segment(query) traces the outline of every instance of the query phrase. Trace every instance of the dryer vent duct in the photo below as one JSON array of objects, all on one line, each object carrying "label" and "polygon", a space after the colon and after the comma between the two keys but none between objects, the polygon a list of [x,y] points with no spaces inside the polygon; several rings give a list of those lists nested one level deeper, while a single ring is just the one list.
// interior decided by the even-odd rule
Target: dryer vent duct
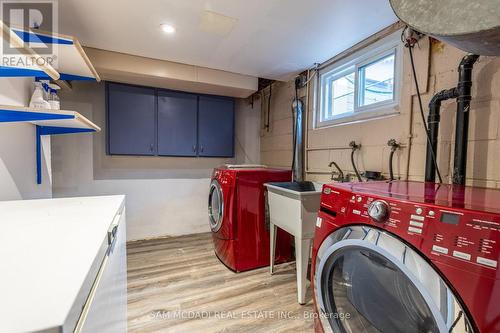
[{"label": "dryer vent duct", "polygon": [[474,54],[500,56],[500,6],[498,0],[483,0],[479,1],[461,0],[390,0],[392,8],[399,19],[414,29],[420,32],[452,45],[467,52]]},{"label": "dryer vent duct", "polygon": [[292,175],[292,181],[297,182],[303,181],[304,170],[303,169],[304,162],[303,157],[304,153],[303,130],[303,109],[304,105],[300,99],[295,99],[292,104],[293,114],[293,140]]}]

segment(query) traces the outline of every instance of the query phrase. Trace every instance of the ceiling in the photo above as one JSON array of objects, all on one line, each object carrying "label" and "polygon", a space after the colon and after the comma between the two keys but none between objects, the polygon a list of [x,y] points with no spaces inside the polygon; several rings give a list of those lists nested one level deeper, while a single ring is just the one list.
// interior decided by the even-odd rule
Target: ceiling
[{"label": "ceiling", "polygon": [[[285,80],[318,62],[323,62],[396,21],[388,0],[236,0],[85,0],[59,0],[59,32],[75,36],[86,46],[217,69],[260,77]],[[160,23],[171,23],[177,30],[169,36],[161,31]]]}]

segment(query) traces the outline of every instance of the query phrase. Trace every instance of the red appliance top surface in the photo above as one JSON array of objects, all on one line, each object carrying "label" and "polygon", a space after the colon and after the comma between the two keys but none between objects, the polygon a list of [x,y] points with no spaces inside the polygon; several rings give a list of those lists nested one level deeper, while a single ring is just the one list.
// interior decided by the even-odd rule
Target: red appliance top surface
[{"label": "red appliance top surface", "polygon": [[381,181],[379,182],[345,183],[328,184],[324,186],[334,188],[336,187],[358,193],[364,193],[418,203],[435,204],[443,207],[458,208],[482,212],[487,212],[496,214],[500,214],[500,189],[494,189],[445,184],[428,183],[412,181],[399,181],[387,182]]},{"label": "red appliance top surface", "polygon": [[223,170],[226,172],[242,173],[269,172],[280,172],[287,171],[289,172],[290,170],[274,168],[260,167],[235,167],[237,168],[228,167],[227,165],[223,165],[223,166],[218,167],[214,170]]}]

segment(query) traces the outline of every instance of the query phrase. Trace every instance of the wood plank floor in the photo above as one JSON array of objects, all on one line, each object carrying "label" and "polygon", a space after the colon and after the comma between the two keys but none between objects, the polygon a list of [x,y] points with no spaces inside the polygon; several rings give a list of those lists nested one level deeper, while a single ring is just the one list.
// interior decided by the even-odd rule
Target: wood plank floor
[{"label": "wood plank floor", "polygon": [[215,256],[210,233],[132,242],[128,244],[128,332],[187,332],[191,333],[230,332],[313,332],[312,303],[310,292],[308,294],[308,303],[302,306],[297,303],[295,265],[291,263],[278,265],[275,274],[271,276],[267,267],[247,272],[236,274],[225,267]]}]

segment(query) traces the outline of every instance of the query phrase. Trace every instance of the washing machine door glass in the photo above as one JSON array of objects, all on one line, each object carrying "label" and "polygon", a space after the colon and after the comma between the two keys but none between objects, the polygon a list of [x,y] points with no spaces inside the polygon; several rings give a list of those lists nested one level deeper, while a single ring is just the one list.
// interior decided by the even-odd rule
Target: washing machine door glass
[{"label": "washing machine door glass", "polygon": [[[376,252],[364,248],[354,247],[348,247],[330,257],[325,267],[322,290],[327,313],[331,314],[331,325],[339,327],[341,332],[439,332],[436,322],[425,300],[409,278],[392,263]],[[338,320],[332,316],[336,315],[349,316],[349,320]]]},{"label": "washing machine door glass", "polygon": [[220,229],[222,225],[224,206],[224,202],[223,193],[220,185],[217,180],[213,180],[210,187],[208,203],[208,210],[210,226],[212,231],[216,232]]},{"label": "washing machine door glass", "polygon": [[452,292],[432,268],[415,252],[393,237],[376,229],[360,227],[350,227],[332,236],[319,251],[315,282],[315,294],[319,304],[321,321],[326,332],[370,333],[407,332],[431,333],[458,332],[474,332],[462,308]]}]

